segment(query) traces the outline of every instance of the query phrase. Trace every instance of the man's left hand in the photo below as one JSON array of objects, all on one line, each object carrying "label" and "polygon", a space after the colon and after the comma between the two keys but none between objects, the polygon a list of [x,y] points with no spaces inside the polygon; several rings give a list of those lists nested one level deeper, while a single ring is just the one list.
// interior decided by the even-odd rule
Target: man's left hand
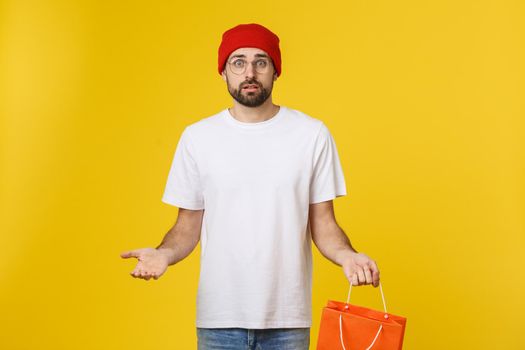
[{"label": "man's left hand", "polygon": [[345,275],[352,284],[353,286],[357,286],[371,284],[375,287],[379,287],[379,271],[376,262],[363,253],[357,253],[353,252],[343,259],[342,266]]}]

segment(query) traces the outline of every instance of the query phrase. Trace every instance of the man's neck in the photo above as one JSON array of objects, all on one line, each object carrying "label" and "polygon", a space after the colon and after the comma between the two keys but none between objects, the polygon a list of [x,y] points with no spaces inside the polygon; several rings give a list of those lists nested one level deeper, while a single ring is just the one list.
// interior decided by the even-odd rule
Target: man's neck
[{"label": "man's neck", "polygon": [[234,100],[234,104],[232,108],[229,108],[231,115],[236,119],[242,122],[253,123],[262,122],[266,120],[270,119],[276,115],[280,108],[278,105],[274,105],[270,97],[261,106],[255,107],[247,107],[238,103],[238,102]]}]

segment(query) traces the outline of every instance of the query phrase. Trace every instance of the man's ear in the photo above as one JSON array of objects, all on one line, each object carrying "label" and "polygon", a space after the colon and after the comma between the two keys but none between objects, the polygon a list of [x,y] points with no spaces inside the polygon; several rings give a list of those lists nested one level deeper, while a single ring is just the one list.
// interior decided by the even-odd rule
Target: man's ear
[{"label": "man's ear", "polygon": [[277,74],[278,73],[274,73],[273,81],[276,81],[278,77]]},{"label": "man's ear", "polygon": [[224,69],[221,74],[222,78],[225,82],[227,81],[226,78],[226,74]]}]

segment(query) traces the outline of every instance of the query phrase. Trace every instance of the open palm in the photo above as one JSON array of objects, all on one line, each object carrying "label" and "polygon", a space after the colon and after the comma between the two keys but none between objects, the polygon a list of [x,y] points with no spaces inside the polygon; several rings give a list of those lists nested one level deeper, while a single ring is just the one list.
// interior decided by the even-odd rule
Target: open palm
[{"label": "open palm", "polygon": [[125,252],[121,254],[121,258],[137,258],[138,260],[137,264],[134,270],[130,273],[133,277],[140,278],[147,280],[151,278],[158,279],[166,270],[169,265],[167,256],[162,252],[153,248],[144,248]]}]

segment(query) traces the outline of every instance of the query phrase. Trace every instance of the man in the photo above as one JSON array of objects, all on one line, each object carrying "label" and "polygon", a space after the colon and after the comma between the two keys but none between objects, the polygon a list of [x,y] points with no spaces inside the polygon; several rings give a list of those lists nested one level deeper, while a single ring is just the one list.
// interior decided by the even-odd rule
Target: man
[{"label": "man", "polygon": [[346,235],[335,221],[332,199],[346,194],[346,186],[335,143],[329,131],[323,122],[291,108],[276,105],[271,101],[273,84],[281,74],[281,57],[278,37],[266,27],[253,23],[240,25],[225,31],[219,49],[218,69],[233,99],[233,106],[186,127],[181,135],[173,160],[162,200],[179,208],[177,221],[156,249],[146,248],[122,253],[122,258],[137,257],[138,262],[131,276],[148,280],[159,278],[169,266],[177,263],[191,253],[201,239],[201,261],[197,305],[197,326],[198,346],[200,350],[227,349],[308,349],[310,340],[311,310],[312,239],[324,256],[342,268],[345,275],[353,285],[379,284],[379,271],[375,262],[364,254],[355,252]]}]

